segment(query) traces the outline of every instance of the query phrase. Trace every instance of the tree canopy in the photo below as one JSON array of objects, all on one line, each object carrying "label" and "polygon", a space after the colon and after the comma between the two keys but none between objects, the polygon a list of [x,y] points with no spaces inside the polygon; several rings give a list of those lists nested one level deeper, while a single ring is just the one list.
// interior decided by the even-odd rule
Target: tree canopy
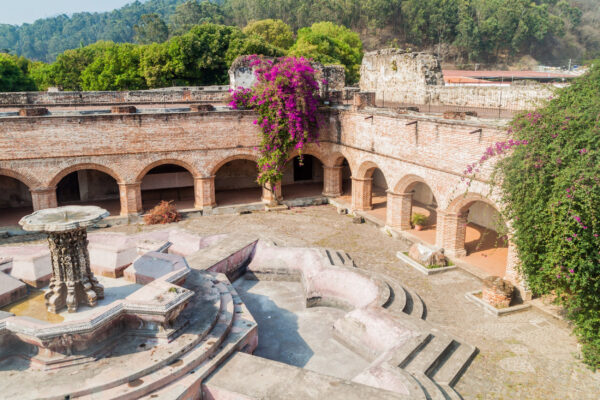
[{"label": "tree canopy", "polygon": [[[141,43],[161,42],[164,35],[163,23],[167,24],[170,37],[184,34],[197,24],[208,23],[233,25],[241,28],[250,24],[250,34],[256,34],[266,39],[268,43],[284,49],[290,44],[288,33],[282,42],[274,38],[281,34],[279,23],[263,22],[254,26],[252,21],[269,20],[281,20],[295,32],[314,23],[326,21],[345,26],[358,33],[369,50],[394,45],[421,50],[432,49],[453,60],[489,63],[511,61],[523,55],[530,55],[543,62],[566,65],[571,58],[577,61],[600,56],[600,34],[597,29],[600,11],[595,0],[211,0],[149,0],[144,2],[135,1],[119,9],[105,13],[76,13],[71,16],[61,15],[18,26],[0,24],[0,50],[24,56],[34,60],[51,62],[64,51],[104,40],[120,43],[137,41]],[[147,23],[151,27],[156,27],[160,34],[151,34],[149,39],[137,36],[135,26],[145,27]]]},{"label": "tree canopy", "polygon": [[0,52],[0,91],[8,92],[15,91],[20,91],[33,90],[35,86],[32,80],[27,75],[28,62],[24,63],[17,58]]},{"label": "tree canopy", "polygon": [[287,50],[294,44],[294,34],[290,26],[286,24],[281,20],[265,19],[266,20],[253,21],[248,24],[243,30],[244,33],[250,35],[258,35],[265,39],[266,42],[274,46]]},{"label": "tree canopy", "polygon": [[155,13],[151,14],[146,14],[142,16],[139,23],[134,26],[135,35],[134,38],[136,42],[140,44],[161,43],[168,39],[169,33],[168,27],[158,14]]},{"label": "tree canopy", "polygon": [[336,25],[330,22],[322,22],[313,24],[310,28],[303,28],[298,31],[298,37],[296,42],[290,50],[291,55],[299,57],[311,58],[324,64],[339,64],[344,65],[346,74],[346,80],[350,83],[356,83],[358,79],[360,66],[363,54],[362,47],[362,43],[358,34],[343,26]]}]

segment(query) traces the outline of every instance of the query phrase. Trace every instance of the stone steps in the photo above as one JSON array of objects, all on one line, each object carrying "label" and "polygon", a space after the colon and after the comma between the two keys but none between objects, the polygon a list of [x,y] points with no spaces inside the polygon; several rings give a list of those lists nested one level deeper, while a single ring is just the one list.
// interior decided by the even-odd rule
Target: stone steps
[{"label": "stone steps", "polygon": [[[102,391],[102,398],[111,399],[124,399],[139,398],[152,392],[183,376],[200,363],[218,351],[221,344],[231,329],[235,312],[233,298],[227,286],[219,282],[215,284],[219,291],[221,298],[219,311],[218,322],[206,336],[190,350],[157,369],[151,372],[109,389]],[[93,394],[82,398],[94,398]]]},{"label": "stone steps", "polygon": [[417,293],[412,290],[402,286],[402,289],[405,291],[407,299],[405,306],[402,311],[405,313],[420,319],[426,319],[426,307],[422,299]]},{"label": "stone steps", "polygon": [[233,286],[229,282],[226,286],[232,295],[234,307],[231,329],[226,336],[218,349],[218,354],[211,355],[206,358],[194,368],[186,372],[186,374],[171,382],[167,385],[141,398],[150,399],[175,400],[196,398],[196,394],[200,392],[200,387],[204,380],[220,365],[235,352],[243,350],[245,334],[242,333],[243,327],[257,330],[257,324],[252,320],[251,324],[245,317],[250,315]]},{"label": "stone steps", "polygon": [[444,390],[435,382],[429,378],[426,374],[420,372],[416,372],[411,374],[419,384],[424,392],[425,396],[427,400],[449,400],[449,398],[446,394]]},{"label": "stone steps", "polygon": [[328,261],[331,266],[356,267],[356,264],[348,253],[340,250],[326,249],[320,249],[320,253],[324,259]]},{"label": "stone steps", "polygon": [[453,350],[453,345],[454,341],[450,338],[445,336],[434,336],[427,344],[418,351],[413,353],[411,356],[400,363],[400,367],[413,374],[418,373],[426,374],[435,368],[442,362],[443,362],[446,355]]},{"label": "stone steps", "polygon": [[455,342],[458,346],[451,355],[452,356],[435,371],[432,374],[433,379],[440,384],[452,386],[456,383],[469,364],[477,354],[477,348],[468,344]]}]

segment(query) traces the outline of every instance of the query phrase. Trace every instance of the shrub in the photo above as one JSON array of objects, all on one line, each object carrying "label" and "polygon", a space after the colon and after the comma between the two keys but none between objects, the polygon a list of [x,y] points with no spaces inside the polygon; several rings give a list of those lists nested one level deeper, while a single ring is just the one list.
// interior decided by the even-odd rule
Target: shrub
[{"label": "shrub", "polygon": [[423,226],[427,223],[428,219],[428,218],[426,215],[418,213],[414,213],[411,218],[411,222],[416,226],[416,225]]},{"label": "shrub", "polygon": [[181,216],[174,206],[173,207],[172,201],[162,201],[156,206],[148,213],[144,217],[144,221],[147,225],[160,224],[164,224],[168,223],[177,222],[181,220]]},{"label": "shrub", "polygon": [[467,187],[484,162],[493,157],[499,157],[492,178],[493,187],[499,188],[504,217],[512,226],[512,240],[516,246],[521,263],[518,267],[534,295],[553,294],[567,312],[567,316],[574,322],[574,331],[580,341],[585,362],[594,369],[600,368],[600,180],[598,173],[600,167],[600,67],[598,61],[586,75],[576,80],[568,87],[557,91],[555,96],[534,112],[525,113],[514,119],[508,131],[509,140],[490,146],[480,160],[468,166],[464,174],[472,175],[467,181]]}]

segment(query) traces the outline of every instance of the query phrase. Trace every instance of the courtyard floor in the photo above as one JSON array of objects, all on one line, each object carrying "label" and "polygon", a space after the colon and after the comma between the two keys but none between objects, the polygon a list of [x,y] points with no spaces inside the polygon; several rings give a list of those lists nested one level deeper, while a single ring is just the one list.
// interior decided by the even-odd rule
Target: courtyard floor
[{"label": "courtyard floor", "polygon": [[[261,212],[244,215],[227,215],[196,217],[181,221],[177,226],[200,234],[233,233],[253,234],[257,237],[272,240],[283,246],[322,247],[345,250],[355,259],[357,267],[385,274],[391,286],[403,285],[416,291],[423,299],[427,307],[427,320],[436,324],[442,329],[479,348],[480,352],[454,388],[466,399],[599,399],[600,373],[593,373],[580,362],[578,345],[567,324],[535,308],[499,318],[485,313],[482,309],[466,300],[465,293],[479,289],[482,285],[479,280],[460,269],[426,277],[405,265],[395,257],[396,251],[407,251],[402,242],[386,235],[373,225],[352,223],[352,218],[337,214],[335,208],[330,206],[316,206],[277,212]],[[156,226],[128,225],[108,229],[115,231],[137,232],[144,230],[165,229],[164,225]],[[392,312],[401,312],[393,302],[389,308]],[[302,359],[300,363],[311,364],[311,360]],[[303,328],[300,322],[299,335]]]}]

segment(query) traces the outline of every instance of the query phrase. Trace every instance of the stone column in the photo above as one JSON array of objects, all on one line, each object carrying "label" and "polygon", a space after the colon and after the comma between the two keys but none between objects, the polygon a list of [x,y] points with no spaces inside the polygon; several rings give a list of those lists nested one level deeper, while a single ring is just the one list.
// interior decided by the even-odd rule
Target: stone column
[{"label": "stone column", "polygon": [[279,181],[274,187],[274,191],[268,183],[263,186],[262,191],[262,202],[266,204],[270,204],[275,201],[279,202],[283,200],[282,193],[282,185]]},{"label": "stone column", "polygon": [[343,166],[337,166],[331,167],[323,166],[324,171],[323,190],[323,195],[330,197],[339,197],[342,193],[342,176]]},{"label": "stone column", "polygon": [[120,199],[121,210],[120,214],[123,216],[142,213],[142,211],[141,182],[128,184],[124,183],[119,183]]},{"label": "stone column", "polygon": [[352,210],[359,211],[372,210],[372,178],[358,178],[352,177],[352,204],[351,206]]},{"label": "stone column", "polygon": [[211,208],[216,206],[215,193],[215,176],[208,177],[195,177],[194,181],[195,199],[194,208],[198,209]]},{"label": "stone column", "polygon": [[412,201],[413,193],[395,193],[389,190],[387,192],[387,212],[386,225],[402,230],[411,230]]},{"label": "stone column", "polygon": [[442,211],[438,209],[437,212],[437,220],[436,245],[445,249],[446,254],[457,257],[466,256],[465,244],[465,240],[467,220],[468,213],[458,213]]}]

